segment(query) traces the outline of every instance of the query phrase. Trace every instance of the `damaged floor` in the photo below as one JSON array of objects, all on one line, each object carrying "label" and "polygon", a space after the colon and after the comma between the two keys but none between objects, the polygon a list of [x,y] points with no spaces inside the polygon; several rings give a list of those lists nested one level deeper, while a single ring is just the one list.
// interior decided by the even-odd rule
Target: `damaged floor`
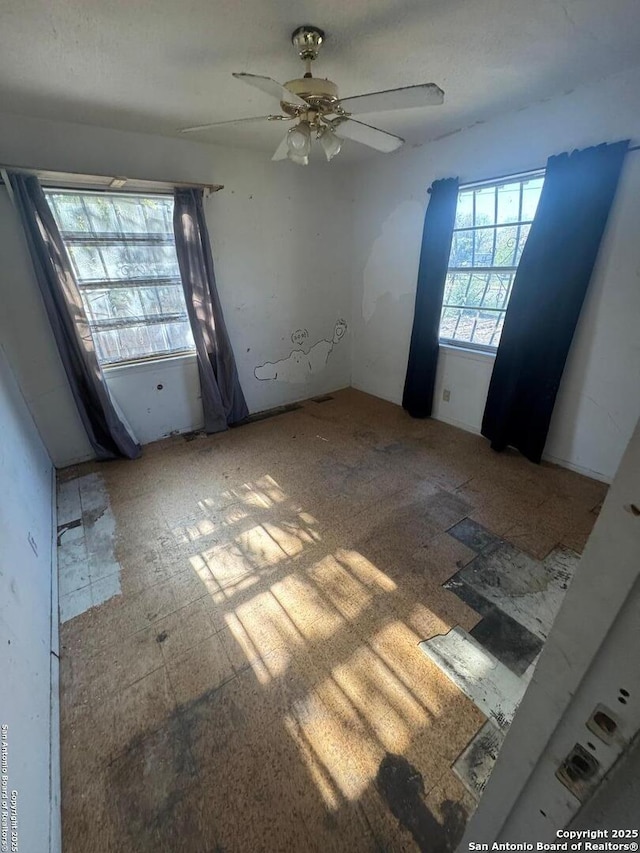
[{"label": "damaged floor", "polygon": [[[606,486],[551,465],[533,466],[514,453],[494,454],[484,440],[434,420],[415,421],[393,405],[350,389],[288,413],[214,436],[176,437],[148,447],[139,461],[78,466],[60,473],[59,512],[63,848],[66,853],[121,851],[212,853],[216,851],[451,851],[476,803],[462,765],[476,769],[498,748],[501,730],[496,698],[483,702],[460,676],[456,654],[487,655],[502,668],[497,691],[526,677],[546,632],[545,625],[592,527]],[[540,624],[531,622],[532,606],[518,609],[522,588],[497,597],[495,578],[512,565],[533,582],[545,603]]]},{"label": "damaged floor", "polygon": [[472,549],[477,555],[444,584],[483,617],[469,633],[460,627],[420,643],[422,650],[447,674],[487,717],[487,722],[454,764],[453,770],[476,800],[480,798],[496,760],[504,738],[531,678],[539,656],[579,562],[579,553],[562,545],[557,545],[542,559],[536,559],[508,541],[493,534],[471,518],[465,518],[446,532]]}]

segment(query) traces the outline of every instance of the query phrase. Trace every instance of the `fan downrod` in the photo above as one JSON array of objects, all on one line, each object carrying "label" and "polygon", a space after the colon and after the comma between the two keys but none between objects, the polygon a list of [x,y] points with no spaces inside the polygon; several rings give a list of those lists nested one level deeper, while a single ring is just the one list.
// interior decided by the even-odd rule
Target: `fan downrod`
[{"label": "fan downrod", "polygon": [[320,48],[326,38],[324,30],[313,25],[306,24],[299,27],[292,33],[291,40],[299,55],[302,60],[308,62],[316,59]]}]

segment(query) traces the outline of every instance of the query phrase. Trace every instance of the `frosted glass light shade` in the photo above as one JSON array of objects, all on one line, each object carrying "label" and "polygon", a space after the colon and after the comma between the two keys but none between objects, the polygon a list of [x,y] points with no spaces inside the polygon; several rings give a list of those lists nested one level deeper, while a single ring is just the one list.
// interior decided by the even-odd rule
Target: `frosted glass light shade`
[{"label": "frosted glass light shade", "polygon": [[288,157],[293,160],[293,155],[300,157],[308,157],[311,149],[311,130],[309,124],[303,120],[288,131],[287,137]]},{"label": "frosted glass light shade", "polygon": [[309,162],[309,158],[308,155],[302,155],[289,151],[287,156],[289,160],[299,165],[307,166]]},{"label": "frosted glass light shade", "polygon": [[341,151],[342,141],[339,137],[338,138],[332,130],[326,129],[320,137],[320,142],[325,154],[328,162]]}]

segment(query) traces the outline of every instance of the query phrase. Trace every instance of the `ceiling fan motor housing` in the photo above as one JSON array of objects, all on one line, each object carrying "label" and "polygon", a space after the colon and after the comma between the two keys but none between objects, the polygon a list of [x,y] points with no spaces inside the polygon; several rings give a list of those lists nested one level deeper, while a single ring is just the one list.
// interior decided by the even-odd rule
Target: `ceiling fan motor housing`
[{"label": "ceiling fan motor housing", "polygon": [[[337,85],[331,81],[326,79],[305,77],[292,80],[283,85],[287,90],[302,98],[313,108],[322,113],[333,112],[332,108],[339,98]],[[290,115],[300,115],[300,107],[282,100],[281,105],[282,110]]]}]

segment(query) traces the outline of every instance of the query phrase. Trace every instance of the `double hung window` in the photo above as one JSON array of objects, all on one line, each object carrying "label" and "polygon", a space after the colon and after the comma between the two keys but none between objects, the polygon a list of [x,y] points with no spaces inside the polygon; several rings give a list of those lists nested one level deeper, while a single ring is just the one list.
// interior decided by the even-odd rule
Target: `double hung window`
[{"label": "double hung window", "polygon": [[497,349],[517,267],[536,211],[545,175],[541,171],[522,178],[511,178],[464,187],[459,190],[452,244],[443,300],[440,328],[441,343],[492,352]]},{"label": "double hung window", "polygon": [[68,252],[79,287],[99,361],[104,366],[190,352],[194,347],[179,271],[172,223],[173,196],[157,194],[142,195],[125,192],[88,191],[45,189],[45,193]]}]

